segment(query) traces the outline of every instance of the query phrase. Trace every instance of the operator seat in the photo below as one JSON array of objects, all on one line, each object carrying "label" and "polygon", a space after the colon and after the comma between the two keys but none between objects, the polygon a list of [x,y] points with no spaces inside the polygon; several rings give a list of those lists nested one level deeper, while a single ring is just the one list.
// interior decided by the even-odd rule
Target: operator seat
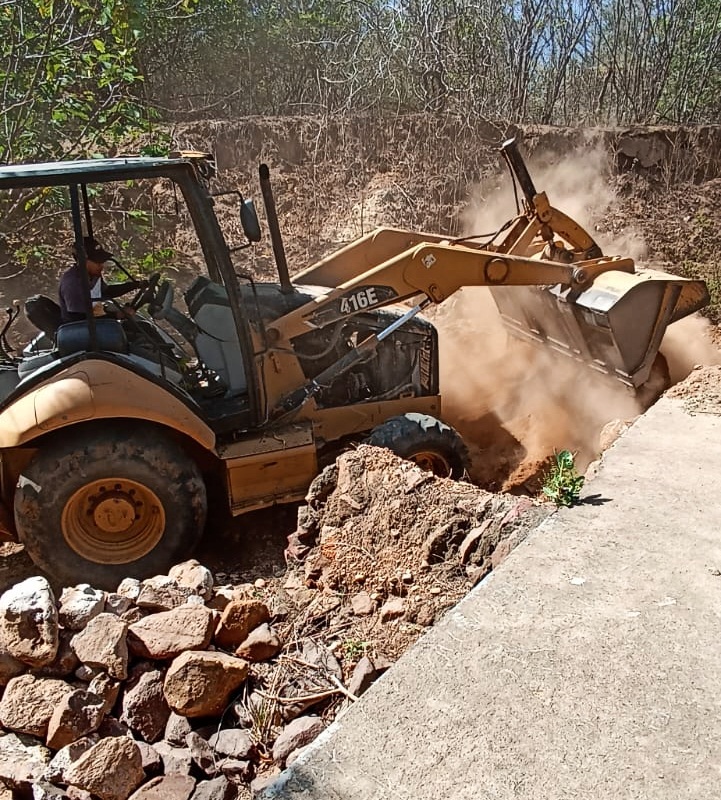
[{"label": "operator seat", "polygon": [[247,392],[247,381],[244,364],[236,329],[226,290],[220,285],[211,281],[205,276],[198,276],[184,295],[187,308],[198,329],[194,344],[198,356],[205,366],[217,373],[227,388],[227,395],[235,395]]},{"label": "operator seat", "polygon": [[57,330],[61,323],[61,309],[57,302],[46,296],[38,294],[30,297],[25,301],[24,308],[25,314],[28,320],[51,340],[53,339]]}]

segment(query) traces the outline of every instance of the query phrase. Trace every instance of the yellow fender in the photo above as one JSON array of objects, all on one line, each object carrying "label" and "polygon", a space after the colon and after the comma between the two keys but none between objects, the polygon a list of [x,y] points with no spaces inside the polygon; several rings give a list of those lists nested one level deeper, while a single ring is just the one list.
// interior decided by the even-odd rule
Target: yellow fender
[{"label": "yellow fender", "polygon": [[9,405],[0,415],[0,448],[10,448],[23,445],[44,434],[79,422],[100,419],[140,419],[158,423],[188,436],[207,450],[215,450],[215,433],[188,406],[153,382],[117,364],[102,360],[88,359],[52,376]]}]

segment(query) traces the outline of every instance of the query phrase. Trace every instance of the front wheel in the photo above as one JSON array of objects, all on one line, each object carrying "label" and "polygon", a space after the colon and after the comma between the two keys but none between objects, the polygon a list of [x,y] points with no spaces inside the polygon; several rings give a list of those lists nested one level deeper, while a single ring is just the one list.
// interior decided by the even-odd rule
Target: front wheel
[{"label": "front wheel", "polygon": [[206,488],[197,465],[171,437],[150,426],[107,422],[76,429],[70,427],[39,449],[19,478],[13,503],[18,534],[32,560],[48,574],[69,586],[84,581],[98,588],[113,590],[124,577],[140,578],[164,572],[177,561],[187,558],[202,534],[207,511]]},{"label": "front wheel", "polygon": [[447,477],[459,480],[466,474],[470,461],[467,448],[460,435],[455,429],[431,416],[417,413],[408,413],[400,416],[393,417],[372,430],[364,443],[387,448],[400,457],[415,463],[420,467],[430,471],[439,477]]}]

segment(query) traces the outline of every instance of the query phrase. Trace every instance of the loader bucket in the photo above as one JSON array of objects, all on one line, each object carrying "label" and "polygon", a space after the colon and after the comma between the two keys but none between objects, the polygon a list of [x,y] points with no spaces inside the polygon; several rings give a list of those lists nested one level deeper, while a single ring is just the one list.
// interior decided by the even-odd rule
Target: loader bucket
[{"label": "loader bucket", "polygon": [[506,328],[516,337],[549,347],[555,351],[587,364],[594,370],[612,377],[635,389],[640,388],[649,378],[667,326],[708,304],[709,297],[705,282],[686,279],[651,269],[637,269],[635,273],[611,271],[602,274],[584,291],[574,293],[566,287],[493,287],[491,291]]}]

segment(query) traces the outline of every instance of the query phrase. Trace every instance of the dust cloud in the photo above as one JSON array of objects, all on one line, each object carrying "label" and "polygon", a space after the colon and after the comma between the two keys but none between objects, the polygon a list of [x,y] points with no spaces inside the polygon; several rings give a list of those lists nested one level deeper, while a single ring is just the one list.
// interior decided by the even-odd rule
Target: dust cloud
[{"label": "dust cloud", "polygon": [[[588,366],[511,337],[506,331],[489,289],[469,286],[434,311],[434,320],[439,332],[441,390],[444,400],[444,418],[461,432],[470,447],[473,460],[471,479],[489,489],[539,491],[542,475],[555,451],[567,449],[575,453],[580,472],[600,455],[599,437],[604,426],[615,420],[630,421],[643,410],[630,389],[598,376]],[[640,235],[627,231],[620,237],[605,239],[595,233],[594,222],[614,200],[613,190],[604,179],[605,158],[600,151],[582,152],[546,170],[528,165],[538,191],[546,191],[551,204],[568,214],[596,237],[605,253],[643,258],[645,247]],[[720,357],[707,335],[708,322],[694,316],[673,325],[665,337],[662,350],[669,363],[672,380],[682,380],[697,363],[718,364]],[[465,235],[480,234],[495,230],[516,212],[511,186],[479,186],[464,218]]]}]

